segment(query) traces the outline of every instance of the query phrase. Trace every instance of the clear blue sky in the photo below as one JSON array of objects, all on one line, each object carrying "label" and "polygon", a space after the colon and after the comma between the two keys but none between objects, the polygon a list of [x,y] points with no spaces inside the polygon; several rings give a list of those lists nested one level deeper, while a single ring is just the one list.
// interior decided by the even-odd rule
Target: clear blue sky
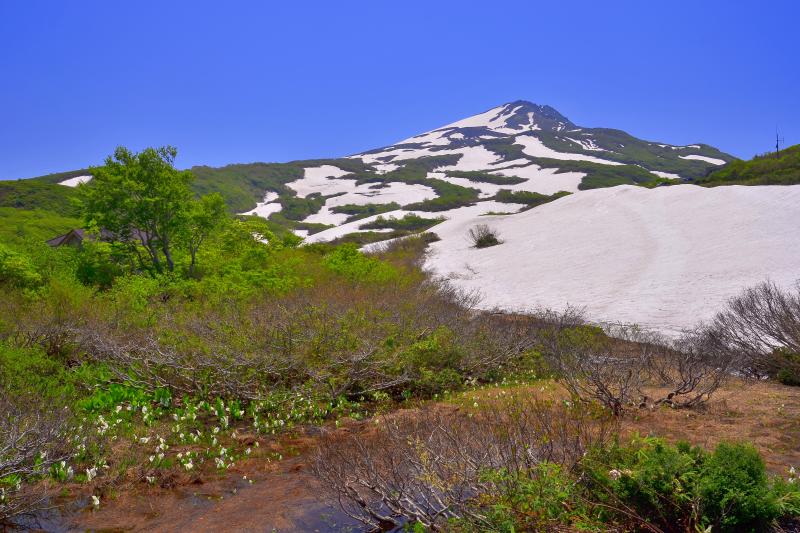
[{"label": "clear blue sky", "polygon": [[789,144],[800,143],[800,45],[798,41],[799,1],[528,1],[524,2],[412,1],[237,2],[171,1],[156,2],[0,0],[0,178],[17,178],[96,165],[120,143],[135,149],[171,143],[179,148],[179,166],[340,156],[384,145],[511,100],[522,99],[553,106],[579,125],[621,128],[641,138],[679,144],[706,142],[743,158],[772,148],[776,124]]}]

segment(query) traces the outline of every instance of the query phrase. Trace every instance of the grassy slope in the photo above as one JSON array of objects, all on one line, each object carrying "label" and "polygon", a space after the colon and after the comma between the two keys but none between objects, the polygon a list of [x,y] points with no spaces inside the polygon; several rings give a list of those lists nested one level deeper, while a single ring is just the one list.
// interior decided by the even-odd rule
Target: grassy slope
[{"label": "grassy slope", "polygon": [[25,209],[42,209],[65,215],[77,215],[77,210],[72,200],[76,195],[76,189],[37,180],[18,180],[12,181],[0,182],[0,207],[5,207]]},{"label": "grassy slope", "polygon": [[0,207],[0,242],[16,244],[21,244],[25,241],[30,240],[42,242],[81,226],[80,220],[74,217],[60,215],[51,211],[40,209],[21,209],[10,207]]},{"label": "grassy slope", "polygon": [[758,156],[748,161],[740,160],[734,161],[700,179],[696,180],[696,183],[709,186],[726,185],[781,185],[800,184],[800,145],[796,145],[781,151],[780,157],[776,157],[775,153],[769,153]]}]

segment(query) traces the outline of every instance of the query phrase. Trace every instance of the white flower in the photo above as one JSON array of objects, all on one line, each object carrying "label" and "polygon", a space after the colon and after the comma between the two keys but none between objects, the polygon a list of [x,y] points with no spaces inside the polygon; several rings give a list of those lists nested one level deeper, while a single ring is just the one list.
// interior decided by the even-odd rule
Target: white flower
[{"label": "white flower", "polygon": [[87,481],[91,481],[97,475],[97,471],[96,468],[92,467],[91,469],[86,469],[86,473]]},{"label": "white flower", "polygon": [[99,496],[93,495],[91,497],[94,508],[99,508],[100,502]]},{"label": "white flower", "polygon": [[142,444],[147,444],[150,440],[150,438],[148,437],[143,437],[139,439],[139,442]]},{"label": "white flower", "polygon": [[616,469],[612,469],[609,473],[609,474],[612,479],[617,480],[622,476],[622,472]]}]

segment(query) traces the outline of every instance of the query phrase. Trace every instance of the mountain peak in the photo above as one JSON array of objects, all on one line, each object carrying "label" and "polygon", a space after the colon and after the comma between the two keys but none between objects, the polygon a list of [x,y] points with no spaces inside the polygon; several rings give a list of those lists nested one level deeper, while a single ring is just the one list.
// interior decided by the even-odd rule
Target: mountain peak
[{"label": "mountain peak", "polygon": [[447,144],[463,139],[471,139],[490,138],[519,135],[538,130],[542,131],[559,132],[576,128],[572,122],[552,107],[548,105],[541,105],[523,100],[517,100],[493,108],[402,141],[396,145],[417,144],[431,144],[438,145]]}]

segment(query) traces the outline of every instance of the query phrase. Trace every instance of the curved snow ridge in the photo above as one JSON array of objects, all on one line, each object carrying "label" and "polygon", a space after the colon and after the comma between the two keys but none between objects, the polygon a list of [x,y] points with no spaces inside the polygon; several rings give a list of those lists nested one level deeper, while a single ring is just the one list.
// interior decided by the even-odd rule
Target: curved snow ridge
[{"label": "curved snow ridge", "polygon": [[86,183],[92,179],[92,175],[82,175],[71,178],[67,179],[58,183],[60,185],[70,187],[76,187],[81,184]]},{"label": "curved snow ridge", "polygon": [[685,156],[683,155],[679,156],[680,158],[688,160],[697,160],[707,162],[716,165],[723,165],[726,163],[724,160],[694,154]]},{"label": "curved snow ridge", "polygon": [[610,165],[622,165],[623,163],[602,159],[597,157],[574,153],[565,153],[554,150],[545,146],[539,138],[529,135],[521,135],[514,138],[515,144],[522,145],[524,153],[533,157],[547,158],[565,160],[578,160]]},{"label": "curved snow ridge", "polygon": [[[424,267],[465,289],[478,291],[483,295],[482,308],[521,311],[544,307],[561,309],[568,304],[585,308],[591,320],[635,323],[672,333],[709,318],[744,288],[769,278],[780,286],[791,287],[800,276],[800,232],[796,232],[796,222],[800,217],[800,186],[721,187],[713,188],[683,185],[650,189],[626,185],[612,188],[584,191],[515,215],[491,217],[465,217],[440,224],[432,229],[442,240],[432,244]],[[482,222],[497,230],[504,243],[485,249],[472,248],[466,237],[469,228]]]}]

